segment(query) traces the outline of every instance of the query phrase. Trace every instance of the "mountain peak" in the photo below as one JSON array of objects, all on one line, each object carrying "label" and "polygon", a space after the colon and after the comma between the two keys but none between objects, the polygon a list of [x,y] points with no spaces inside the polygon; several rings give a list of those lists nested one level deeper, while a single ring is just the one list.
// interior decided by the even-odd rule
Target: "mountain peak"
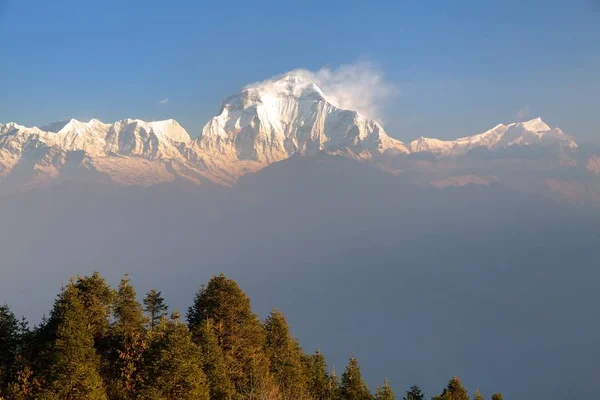
[{"label": "mountain peak", "polygon": [[304,73],[300,71],[286,73],[275,78],[245,86],[241,93],[247,93],[257,95],[261,97],[268,96],[279,98],[293,97],[298,99],[310,97],[314,99],[315,97],[320,100],[325,100],[325,96],[321,89]]},{"label": "mountain peak", "polygon": [[519,124],[524,128],[531,131],[538,132],[548,131],[552,129],[539,117],[538,117],[531,120],[523,122],[518,123],[517,125],[520,125]]}]

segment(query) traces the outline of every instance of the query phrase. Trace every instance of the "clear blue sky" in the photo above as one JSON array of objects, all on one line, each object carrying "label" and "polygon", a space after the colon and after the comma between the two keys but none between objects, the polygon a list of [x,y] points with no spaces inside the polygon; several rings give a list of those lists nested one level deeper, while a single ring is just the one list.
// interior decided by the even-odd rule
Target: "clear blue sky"
[{"label": "clear blue sky", "polygon": [[580,140],[600,141],[600,0],[544,1],[334,1],[132,1],[54,1],[0,0],[0,122],[16,121],[30,126],[73,117],[86,120],[95,117],[108,122],[127,117],[151,120],[175,118],[194,135],[218,108],[222,98],[246,84],[297,68],[317,69],[368,60],[378,65],[388,81],[399,87],[399,94],[385,104],[385,126],[390,133],[404,141],[421,135],[447,138],[479,132],[500,123],[514,121],[519,113],[525,117],[542,116],[551,126],[559,126]]}]

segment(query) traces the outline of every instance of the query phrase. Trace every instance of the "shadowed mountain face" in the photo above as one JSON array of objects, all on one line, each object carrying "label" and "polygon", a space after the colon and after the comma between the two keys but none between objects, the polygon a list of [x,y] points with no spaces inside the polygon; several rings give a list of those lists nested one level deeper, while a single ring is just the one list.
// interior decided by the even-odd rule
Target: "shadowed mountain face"
[{"label": "shadowed mountain face", "polygon": [[415,184],[408,176],[385,173],[376,167],[341,157],[318,155],[314,157],[293,157],[242,178],[235,187],[158,185],[146,188],[64,184],[0,198],[4,225],[0,235],[3,270],[0,282],[1,301],[37,322],[69,275],[87,274],[96,268],[114,284],[128,270],[140,293],[154,287],[160,288],[171,306],[186,310],[200,284],[221,271],[236,279],[251,296],[256,310],[264,317],[271,307],[283,309],[306,350],[322,349],[339,372],[346,363],[349,349],[355,352],[372,387],[388,374],[398,394],[412,383],[420,383],[429,397],[442,387],[450,375],[459,375],[471,390],[479,386],[484,394],[500,389],[509,399],[593,397],[597,390],[600,324],[595,317],[599,302],[600,216],[595,209],[563,207],[540,193],[518,192],[500,183],[428,186]]}]

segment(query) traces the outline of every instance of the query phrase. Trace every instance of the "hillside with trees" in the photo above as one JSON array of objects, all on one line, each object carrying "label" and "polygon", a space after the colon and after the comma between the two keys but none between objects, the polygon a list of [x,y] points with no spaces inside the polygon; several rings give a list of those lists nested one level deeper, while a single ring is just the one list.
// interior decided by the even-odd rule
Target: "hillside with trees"
[{"label": "hillside with trees", "polygon": [[[125,400],[141,399],[154,400],[392,400],[425,400],[425,395],[416,384],[396,397],[388,379],[382,380],[382,385],[374,390],[368,387],[362,376],[358,360],[352,355],[341,377],[328,365],[322,352],[307,354],[293,335],[284,314],[275,308],[263,322],[252,310],[250,299],[235,282],[221,274],[201,287],[184,317],[176,310],[168,313],[169,308],[160,291],[152,288],[139,303],[136,291],[127,274],[115,290],[96,272],[90,276],[71,279],[58,295],[48,316],[32,328],[25,319],[19,320],[8,306],[0,306],[0,400],[102,400],[106,399]],[[435,400],[468,400],[470,396],[457,377],[453,377]],[[501,400],[502,396],[496,392],[489,399]],[[476,390],[473,400],[485,398]]]}]

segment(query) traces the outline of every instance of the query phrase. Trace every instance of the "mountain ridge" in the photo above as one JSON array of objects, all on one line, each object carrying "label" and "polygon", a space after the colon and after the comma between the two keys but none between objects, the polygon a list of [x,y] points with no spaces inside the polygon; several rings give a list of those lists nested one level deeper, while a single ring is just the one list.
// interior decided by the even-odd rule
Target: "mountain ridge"
[{"label": "mountain ridge", "polygon": [[[344,155],[350,158],[377,164],[380,158],[423,153],[437,158],[460,157],[477,148],[486,148],[492,151],[517,147],[556,147],[569,150],[577,149],[577,142],[558,128],[551,128],[539,118],[505,125],[500,124],[485,132],[452,140],[442,140],[422,137],[406,144],[390,136],[380,123],[355,111],[336,107],[313,81],[299,73],[287,73],[274,79],[247,85],[237,93],[225,98],[218,113],[206,123],[199,136],[193,137],[174,119],[147,122],[137,119],[125,119],[108,124],[94,118],[85,123],[74,119],[56,122],[40,127],[26,127],[13,122],[0,126],[0,189],[9,182],[14,189],[49,184],[54,180],[99,179],[121,185],[150,185],[163,182],[183,181],[195,184],[212,183],[232,186],[240,177],[295,155],[313,156],[321,152]],[[596,161],[591,161],[588,171],[595,172]]]}]

